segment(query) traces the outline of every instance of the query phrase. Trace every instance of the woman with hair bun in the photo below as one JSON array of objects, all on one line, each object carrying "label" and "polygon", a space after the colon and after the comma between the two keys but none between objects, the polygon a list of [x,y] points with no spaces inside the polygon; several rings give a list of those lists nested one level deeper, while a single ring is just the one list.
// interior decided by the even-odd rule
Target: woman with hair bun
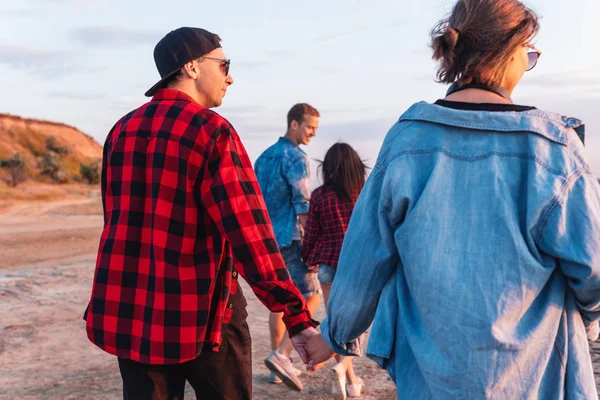
[{"label": "woman with hair bun", "polygon": [[399,399],[598,399],[588,341],[597,339],[600,314],[600,187],[584,155],[582,121],[512,102],[511,95],[525,73],[534,67],[541,53],[532,42],[540,27],[535,13],[518,0],[458,0],[448,18],[440,21],[432,31],[433,58],[439,62],[437,81],[451,85],[445,97],[432,104],[420,101],[404,113],[386,136],[377,161],[357,201],[345,237],[321,335],[313,337],[307,345],[310,369],[318,369],[334,352],[346,356],[362,355],[359,337],[373,324],[366,354],[387,370],[397,386]]}]

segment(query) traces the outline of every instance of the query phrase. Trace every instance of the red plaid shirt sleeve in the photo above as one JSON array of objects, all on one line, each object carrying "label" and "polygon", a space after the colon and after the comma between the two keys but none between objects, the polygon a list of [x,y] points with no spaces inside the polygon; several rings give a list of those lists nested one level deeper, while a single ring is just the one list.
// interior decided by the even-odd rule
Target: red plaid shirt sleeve
[{"label": "red plaid shirt sleeve", "polygon": [[231,244],[236,269],[247,281],[261,302],[273,312],[284,312],[283,320],[291,335],[316,325],[306,307],[304,299],[291,279],[279,252],[263,198],[251,163],[237,133],[231,127],[225,127],[210,150],[201,184],[202,203],[222,234]]}]

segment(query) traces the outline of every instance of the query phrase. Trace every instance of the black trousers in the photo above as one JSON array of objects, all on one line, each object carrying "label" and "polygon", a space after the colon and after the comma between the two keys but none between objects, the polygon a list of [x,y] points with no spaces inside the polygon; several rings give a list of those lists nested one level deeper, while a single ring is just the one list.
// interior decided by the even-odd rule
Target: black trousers
[{"label": "black trousers", "polygon": [[223,332],[223,343],[218,353],[205,349],[197,359],[181,364],[167,365],[151,365],[139,363],[128,359],[118,358],[119,367],[123,383],[123,400],[180,400],[184,398],[185,385],[186,381],[190,383],[198,400],[250,400],[252,396],[252,374],[251,341],[247,320],[246,301],[239,285],[238,291],[231,301],[233,305],[233,314],[230,322]]}]

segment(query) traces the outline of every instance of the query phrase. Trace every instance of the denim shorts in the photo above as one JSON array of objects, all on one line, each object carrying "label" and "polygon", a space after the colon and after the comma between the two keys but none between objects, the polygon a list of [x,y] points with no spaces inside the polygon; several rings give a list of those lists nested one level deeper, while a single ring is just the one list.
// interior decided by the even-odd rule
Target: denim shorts
[{"label": "denim shorts", "polygon": [[291,245],[280,249],[281,254],[291,277],[303,296],[306,298],[320,293],[320,284],[319,284],[316,271],[310,271],[308,267],[301,258],[301,241],[293,241]]},{"label": "denim shorts", "polygon": [[321,283],[331,285],[333,282],[336,273],[336,269],[324,264],[320,264],[318,270],[318,278]]}]

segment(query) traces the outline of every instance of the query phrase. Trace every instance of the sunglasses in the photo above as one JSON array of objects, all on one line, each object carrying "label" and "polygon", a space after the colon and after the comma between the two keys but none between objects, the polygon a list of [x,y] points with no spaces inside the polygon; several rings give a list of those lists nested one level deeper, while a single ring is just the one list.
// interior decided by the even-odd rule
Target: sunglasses
[{"label": "sunglasses", "polygon": [[221,65],[224,65],[225,71],[224,69],[225,75],[226,76],[230,75],[229,74],[230,65],[231,61],[230,59],[223,59],[205,56],[198,57],[221,62]]},{"label": "sunglasses", "polygon": [[528,63],[526,71],[529,71],[533,69],[536,65],[540,56],[541,56],[542,52],[534,46],[530,44],[525,45],[525,47],[528,47],[532,51],[528,51],[527,55],[528,59]]}]

